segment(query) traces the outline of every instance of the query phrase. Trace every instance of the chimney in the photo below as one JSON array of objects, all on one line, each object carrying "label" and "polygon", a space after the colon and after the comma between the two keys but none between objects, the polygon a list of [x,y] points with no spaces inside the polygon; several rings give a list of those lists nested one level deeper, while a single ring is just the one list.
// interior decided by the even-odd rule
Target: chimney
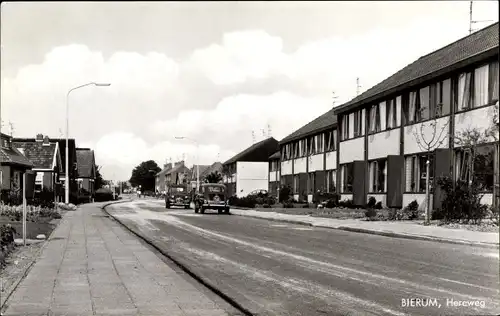
[{"label": "chimney", "polygon": [[37,134],[36,137],[36,142],[43,142],[43,134]]},{"label": "chimney", "polygon": [[43,146],[50,146],[50,141],[48,136],[45,136],[43,140]]}]

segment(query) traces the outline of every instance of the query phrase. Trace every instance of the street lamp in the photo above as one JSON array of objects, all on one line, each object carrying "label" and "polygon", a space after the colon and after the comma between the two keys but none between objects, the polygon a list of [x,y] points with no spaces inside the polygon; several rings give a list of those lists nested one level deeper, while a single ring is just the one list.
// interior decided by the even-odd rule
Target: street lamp
[{"label": "street lamp", "polygon": [[187,137],[179,136],[174,137],[177,139],[184,139],[189,140],[195,143],[196,147],[197,154],[196,174],[197,174],[196,188],[196,192],[199,192],[199,184],[200,186],[199,177],[199,145],[197,141],[193,139]]},{"label": "street lamp", "polygon": [[71,92],[80,88],[88,86],[93,85],[97,87],[106,87],[112,85],[109,83],[99,83],[91,82],[86,84],[75,87],[69,90],[67,94],[66,103],[66,137],[65,160],[65,203],[69,205],[69,157],[68,159],[69,153],[69,97]]}]

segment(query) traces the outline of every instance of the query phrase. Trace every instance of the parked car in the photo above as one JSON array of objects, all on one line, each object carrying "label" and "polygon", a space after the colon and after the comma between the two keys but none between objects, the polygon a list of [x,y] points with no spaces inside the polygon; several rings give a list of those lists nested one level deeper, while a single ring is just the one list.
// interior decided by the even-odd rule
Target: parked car
[{"label": "parked car", "polygon": [[267,197],[268,195],[268,191],[264,189],[258,189],[249,193],[248,196],[263,197]]},{"label": "parked car", "polygon": [[229,214],[230,207],[228,203],[226,187],[224,184],[205,183],[200,185],[200,192],[195,195],[194,201],[195,213],[204,213],[206,209],[217,210],[219,214],[224,213]]},{"label": "parked car", "polygon": [[167,209],[173,206],[183,207],[186,209],[190,209],[191,197],[185,185],[174,185],[169,187],[165,196],[165,205]]}]

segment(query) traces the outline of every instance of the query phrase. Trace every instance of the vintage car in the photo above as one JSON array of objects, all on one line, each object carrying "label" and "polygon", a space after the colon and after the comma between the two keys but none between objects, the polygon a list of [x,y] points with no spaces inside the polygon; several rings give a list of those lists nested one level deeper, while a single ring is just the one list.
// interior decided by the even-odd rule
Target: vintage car
[{"label": "vintage car", "polygon": [[217,210],[219,214],[223,213],[229,214],[229,206],[227,198],[226,188],[224,184],[209,183],[201,184],[199,193],[195,194],[194,203],[195,213],[199,212],[203,214],[206,209]]},{"label": "vintage car", "polygon": [[169,187],[166,193],[165,198],[165,202],[166,208],[171,208],[169,207],[176,206],[183,207],[189,210],[191,201],[191,197],[185,185],[174,185]]}]

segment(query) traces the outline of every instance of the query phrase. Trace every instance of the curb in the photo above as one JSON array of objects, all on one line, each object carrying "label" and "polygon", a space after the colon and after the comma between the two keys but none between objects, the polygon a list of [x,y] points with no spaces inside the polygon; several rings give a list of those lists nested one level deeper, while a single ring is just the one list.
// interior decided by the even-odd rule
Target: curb
[{"label": "curb", "polygon": [[[110,203],[106,204],[101,207],[102,211],[106,213],[110,218],[112,218],[121,225],[134,235],[152,247],[167,258],[183,271],[195,280],[207,288],[239,311],[248,316],[253,316],[254,314],[242,306],[237,302],[227,295],[219,290],[209,282],[205,280],[201,277],[197,275],[179,261],[170,255],[159,247],[152,241],[136,232],[121,221],[117,218],[109,213],[105,208],[108,206],[122,202],[114,202]],[[128,202],[132,200],[123,201]]]},{"label": "curb", "polygon": [[500,245],[498,244],[479,242],[473,242],[465,240],[456,240],[436,237],[421,235],[414,235],[401,233],[397,233],[384,231],[379,231],[359,228],[355,228],[343,226],[336,227],[320,225],[316,225],[302,221],[290,219],[283,219],[269,218],[250,215],[242,214],[233,214],[232,215],[255,218],[278,222],[282,222],[314,227],[331,229],[335,229],[345,231],[375,235],[387,237],[418,240],[452,244],[475,246],[477,247],[486,248],[499,249]]},{"label": "curb", "polygon": [[[14,282],[6,291],[6,295],[2,295],[2,301],[0,301],[0,315],[3,315],[4,309],[8,307],[7,303],[11,296],[18,287],[24,278],[27,276],[31,269],[47,246],[49,241],[52,239],[53,235],[58,227],[60,223],[59,222],[44,242],[34,257],[29,263],[24,271]],[[61,221],[65,218],[62,216]]]}]

